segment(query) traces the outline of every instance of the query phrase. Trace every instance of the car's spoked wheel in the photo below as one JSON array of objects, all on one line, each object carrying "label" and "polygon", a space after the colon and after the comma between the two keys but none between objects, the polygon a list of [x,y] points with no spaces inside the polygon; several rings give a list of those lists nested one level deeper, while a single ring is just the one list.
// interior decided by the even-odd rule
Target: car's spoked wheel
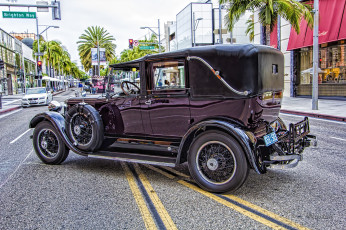
[{"label": "car's spoked wheel", "polygon": [[91,140],[92,140],[93,134],[92,126],[91,122],[88,118],[84,113],[76,113],[72,116],[71,120],[71,124],[70,122],[71,128],[72,138],[74,142],[81,144],[79,145],[85,145],[83,146],[90,144]]},{"label": "car's spoked wheel", "polygon": [[59,164],[63,162],[67,157],[69,153],[69,149],[68,149],[59,135],[57,131],[51,123],[47,121],[43,121],[37,125],[34,131],[33,136],[33,142],[35,151],[37,155],[44,163],[49,164]]},{"label": "car's spoked wheel", "polygon": [[203,189],[213,192],[225,192],[234,191],[242,185],[246,179],[248,174],[249,168],[244,152],[238,142],[232,137],[225,133],[218,131],[206,131],[195,139],[190,148],[188,158],[188,162],[190,174]]},{"label": "car's spoked wheel", "polygon": [[223,143],[218,141],[211,141],[202,145],[199,149],[196,156],[196,164],[199,171],[204,178],[211,183],[220,184],[224,184],[230,181],[234,175],[236,167],[236,163],[234,155],[231,149]]},{"label": "car's spoked wheel", "polygon": [[39,132],[38,137],[38,145],[40,149],[40,151],[44,156],[48,158],[52,158],[56,157],[59,151],[59,148],[58,139],[56,135],[52,130],[48,129],[43,129]]}]

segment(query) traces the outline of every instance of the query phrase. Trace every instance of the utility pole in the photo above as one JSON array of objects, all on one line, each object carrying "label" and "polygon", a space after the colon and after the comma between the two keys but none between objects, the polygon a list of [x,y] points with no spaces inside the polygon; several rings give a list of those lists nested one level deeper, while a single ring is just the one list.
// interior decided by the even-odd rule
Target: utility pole
[{"label": "utility pole", "polygon": [[319,19],[319,0],[315,0],[314,3],[314,22],[313,41],[313,72],[312,91],[312,110],[318,110],[318,60],[319,48],[318,39]]},{"label": "utility pole", "polygon": [[36,19],[37,35],[37,42],[38,52],[37,50],[38,55],[37,59],[36,64],[38,79],[38,86],[41,87],[42,87],[42,83],[41,74],[38,67],[38,61],[40,61],[40,54],[41,56],[40,49],[40,38],[38,22],[38,18],[36,15]]},{"label": "utility pole", "polygon": [[223,44],[222,35],[222,13],[221,11],[222,7],[220,3],[219,6],[219,43],[222,44]]},{"label": "utility pole", "polygon": [[100,64],[99,49],[99,40],[97,36],[97,54],[98,68],[98,76],[100,76]]},{"label": "utility pole", "polygon": [[159,44],[159,53],[161,53],[161,45],[160,32],[160,19],[158,19],[158,30]]}]

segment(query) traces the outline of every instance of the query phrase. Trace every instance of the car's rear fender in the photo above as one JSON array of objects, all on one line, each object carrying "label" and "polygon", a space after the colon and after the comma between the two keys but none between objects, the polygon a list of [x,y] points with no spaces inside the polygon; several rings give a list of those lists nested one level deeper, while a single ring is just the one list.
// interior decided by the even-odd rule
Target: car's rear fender
[{"label": "car's rear fender", "polygon": [[260,170],[259,170],[255,159],[254,148],[256,140],[252,137],[251,133],[245,132],[235,124],[222,120],[216,120],[212,119],[214,120],[209,120],[203,121],[192,126],[184,136],[181,141],[179,148],[176,164],[183,163],[187,156],[189,148],[193,141],[195,137],[196,137],[203,132],[209,130],[213,130],[213,129],[222,131],[230,135],[236,139],[239,143],[243,149],[246,155],[247,160],[250,165],[257,173],[261,174]]},{"label": "car's rear fender", "polygon": [[63,140],[66,146],[71,150],[78,154],[85,156],[86,156],[90,153],[81,150],[75,147],[69,139],[65,131],[66,130],[65,125],[65,120],[63,116],[60,113],[56,112],[45,112],[43,113],[38,114],[34,117],[33,117],[29,124],[29,128],[35,128],[39,123],[43,121],[47,121],[51,122],[54,127],[57,131],[60,136]]}]

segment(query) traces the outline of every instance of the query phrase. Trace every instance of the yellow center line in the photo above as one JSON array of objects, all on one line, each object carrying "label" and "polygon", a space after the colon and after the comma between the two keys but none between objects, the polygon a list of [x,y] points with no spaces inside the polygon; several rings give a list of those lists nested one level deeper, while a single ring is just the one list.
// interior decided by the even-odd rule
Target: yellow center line
[{"label": "yellow center line", "polygon": [[309,229],[309,228],[302,226],[290,220],[278,215],[260,207],[242,199],[233,195],[223,195],[235,201],[251,208],[268,216],[281,222],[291,226],[297,229],[305,230]]},{"label": "yellow center line", "polygon": [[225,200],[217,196],[189,183],[182,180],[177,181],[177,182],[206,196],[234,210],[259,222],[272,228],[273,229],[287,229],[263,218],[251,212],[244,209]]},{"label": "yellow center line", "polygon": [[[249,217],[253,219],[274,229],[287,229],[284,227],[276,224],[267,219],[257,215],[254,213],[238,206],[221,198],[218,196],[206,191],[183,180],[178,180],[177,182],[214,200],[222,204],[239,212],[244,215]],[[221,195],[246,206],[265,215],[281,222],[294,228],[301,230],[307,230],[310,228],[305,227],[287,219],[281,216],[275,214],[269,211],[251,203],[233,195]],[[176,177],[155,167],[145,165],[149,168],[171,179]],[[161,167],[175,174],[183,177],[190,178],[189,176],[185,174],[168,167]]]},{"label": "yellow center line", "polygon": [[125,174],[132,192],[136,202],[139,209],[146,228],[146,229],[151,230],[156,230],[157,228],[154,220],[153,219],[144,199],[138,187],[134,177],[127,165],[123,162],[121,162],[121,164],[125,172]]},{"label": "yellow center line", "polygon": [[146,190],[156,209],[164,224],[167,229],[177,229],[177,228],[167,211],[163,205],[157,194],[154,190],[147,178],[142,172],[138,164],[134,164],[134,168],[143,184],[143,185]]}]

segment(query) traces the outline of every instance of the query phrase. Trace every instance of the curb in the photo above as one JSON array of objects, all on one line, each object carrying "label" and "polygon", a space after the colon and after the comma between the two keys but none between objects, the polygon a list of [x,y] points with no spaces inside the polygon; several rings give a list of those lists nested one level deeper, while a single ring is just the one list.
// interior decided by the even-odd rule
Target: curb
[{"label": "curb", "polygon": [[15,107],[14,107],[2,110],[1,112],[0,110],[0,115],[8,112],[22,108],[21,106],[17,106]]},{"label": "curb", "polygon": [[333,115],[318,114],[305,112],[295,111],[281,109],[280,112],[281,113],[291,114],[305,116],[311,117],[324,119],[337,121],[346,122],[346,117],[333,116]]}]

